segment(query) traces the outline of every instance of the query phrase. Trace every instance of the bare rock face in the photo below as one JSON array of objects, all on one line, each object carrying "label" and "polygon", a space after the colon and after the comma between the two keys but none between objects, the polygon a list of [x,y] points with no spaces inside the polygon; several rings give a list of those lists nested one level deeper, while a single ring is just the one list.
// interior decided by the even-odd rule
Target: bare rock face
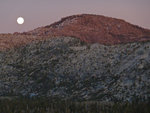
[{"label": "bare rock face", "polygon": [[59,21],[48,26],[39,28],[29,32],[25,33],[26,34],[36,35],[45,36],[69,36],[78,38],[86,42],[91,43],[97,43],[109,45],[116,44],[132,42],[139,41],[145,41],[150,40],[150,30],[147,30],[131,24],[126,22],[123,20],[107,17],[103,16],[95,15],[82,14],[84,15],[76,15],[63,18]]}]

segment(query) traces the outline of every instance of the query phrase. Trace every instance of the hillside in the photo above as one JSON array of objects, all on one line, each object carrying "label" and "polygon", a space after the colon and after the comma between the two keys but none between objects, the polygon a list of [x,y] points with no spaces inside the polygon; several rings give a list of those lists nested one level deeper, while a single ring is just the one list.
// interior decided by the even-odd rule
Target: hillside
[{"label": "hillside", "polygon": [[31,43],[25,46],[7,51],[0,52],[0,96],[25,96],[34,97],[39,96],[50,97],[54,97],[62,99],[81,100],[89,100],[112,101],[131,101],[135,99],[145,100],[147,101],[150,97],[150,76],[150,42],[139,42],[109,46],[96,43],[92,44],[88,44],[79,40],[75,38],[67,37],[60,37],[56,38],[53,38],[43,41]]},{"label": "hillside", "polygon": [[29,32],[9,34],[0,34],[0,99],[6,97],[17,97],[21,96],[30,97],[42,97],[57,98],[61,100],[71,99],[72,100],[86,100],[110,101],[128,101],[130,102],[135,100],[146,101],[150,101],[150,41],[150,30],[145,29],[129,23],[123,20],[97,15],[90,15],[84,14],[82,15],[75,15],[63,18],[57,22],[47,26],[38,28]]}]

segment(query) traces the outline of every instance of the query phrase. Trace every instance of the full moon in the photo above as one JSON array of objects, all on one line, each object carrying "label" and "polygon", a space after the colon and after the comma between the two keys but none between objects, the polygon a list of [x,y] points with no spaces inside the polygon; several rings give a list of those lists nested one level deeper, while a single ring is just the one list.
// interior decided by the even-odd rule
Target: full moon
[{"label": "full moon", "polygon": [[18,17],[17,19],[17,23],[21,25],[22,24],[24,23],[24,18],[22,17]]}]

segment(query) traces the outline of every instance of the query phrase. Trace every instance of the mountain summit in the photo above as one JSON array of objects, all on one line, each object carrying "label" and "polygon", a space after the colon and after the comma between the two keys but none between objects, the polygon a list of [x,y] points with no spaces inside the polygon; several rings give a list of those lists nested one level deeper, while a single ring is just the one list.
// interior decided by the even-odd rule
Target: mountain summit
[{"label": "mountain summit", "polygon": [[150,30],[148,30],[126,22],[124,20],[107,17],[98,15],[83,14],[81,15],[75,15],[63,18],[59,21],[52,24],[51,25],[35,29],[35,30],[25,33],[26,34],[36,35],[41,36],[69,36],[78,38],[82,40],[83,41],[90,43],[97,43],[109,45],[116,44],[132,42],[139,41],[145,41],[150,40]]}]

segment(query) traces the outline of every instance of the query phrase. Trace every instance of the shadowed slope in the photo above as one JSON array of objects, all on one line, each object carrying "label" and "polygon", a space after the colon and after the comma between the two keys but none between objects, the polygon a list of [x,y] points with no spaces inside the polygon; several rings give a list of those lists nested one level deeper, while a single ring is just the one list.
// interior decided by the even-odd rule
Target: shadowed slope
[{"label": "shadowed slope", "polygon": [[62,38],[58,37],[59,38],[52,38],[48,40],[29,44],[23,47],[16,49],[11,49],[10,51],[0,52],[0,97],[9,95],[10,96],[17,95],[33,97],[35,96],[44,97],[50,97],[54,98],[78,100],[83,100],[116,101],[131,101],[137,98],[142,100],[146,100],[150,99],[150,76],[150,42],[145,42],[114,45],[112,46],[107,46],[99,44],[89,44],[81,42],[80,40],[75,38],[67,37]]}]

